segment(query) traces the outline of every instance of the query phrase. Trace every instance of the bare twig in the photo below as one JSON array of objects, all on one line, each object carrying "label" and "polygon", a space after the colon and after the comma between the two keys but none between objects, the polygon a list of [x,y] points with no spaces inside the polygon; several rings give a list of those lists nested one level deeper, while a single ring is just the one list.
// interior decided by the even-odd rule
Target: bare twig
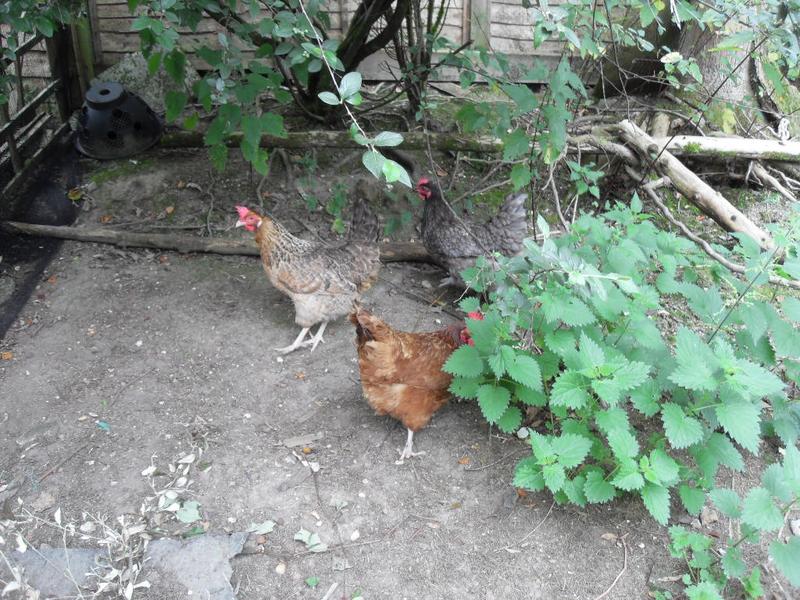
[{"label": "bare twig", "polygon": [[600,600],[605,597],[611,592],[627,569],[628,549],[626,541],[627,533],[619,538],[622,543],[624,554],[623,562],[623,566],[622,568],[612,583],[603,593],[593,599],[596,600]]},{"label": "bare twig", "polygon": [[507,546],[496,550],[496,552],[512,550],[516,546],[524,546],[524,542],[534,533],[541,527],[548,518],[552,511],[555,505],[555,499],[551,504],[546,514],[535,527],[513,545]]}]

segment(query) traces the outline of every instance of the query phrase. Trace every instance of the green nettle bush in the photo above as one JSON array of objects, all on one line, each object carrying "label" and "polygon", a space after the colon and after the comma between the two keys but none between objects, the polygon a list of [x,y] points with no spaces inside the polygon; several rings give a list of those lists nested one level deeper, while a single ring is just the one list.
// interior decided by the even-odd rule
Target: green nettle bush
[{"label": "green nettle bush", "polygon": [[[800,493],[800,455],[795,446],[800,430],[800,406],[788,394],[800,380],[800,300],[787,296],[781,303],[756,286],[772,272],[795,271],[800,265],[791,239],[781,238],[788,250],[782,267],[771,270],[773,256],[745,242],[734,250],[749,266],[747,281],[739,280],[688,241],[655,226],[635,196],[631,207],[616,206],[601,216],[581,215],[568,235],[550,237],[545,223],[539,220],[546,237],[540,246],[529,239],[521,256],[483,261],[464,274],[478,292],[489,290],[486,304],[469,297],[460,303],[465,312],[482,310],[484,319],[466,321],[475,344],[458,348],[444,367],[454,377],[451,389],[456,396],[476,400],[486,420],[508,434],[520,430],[527,406],[544,408],[549,416],[542,432],[528,431],[532,454],[517,463],[513,484],[529,491],[549,490],[558,503],[604,503],[629,492],[638,495],[653,518],[664,526],[670,521],[672,500],[676,495],[688,513],[698,515],[708,497],[720,512],[741,522],[742,540],[730,540],[720,565],[712,560],[710,537],[672,527],[672,553],[687,557],[689,596],[716,598],[729,578],[742,580],[744,588],[758,591],[758,571],[747,572],[741,557],[741,541],[755,541],[760,531],[777,531]],[[741,499],[734,491],[714,486],[720,465],[740,472],[744,467],[743,451],[757,454],[763,436],[777,436],[786,447],[783,462],[765,469],[761,484]],[[800,585],[800,539],[787,544],[774,542],[770,555],[794,585]]]}]

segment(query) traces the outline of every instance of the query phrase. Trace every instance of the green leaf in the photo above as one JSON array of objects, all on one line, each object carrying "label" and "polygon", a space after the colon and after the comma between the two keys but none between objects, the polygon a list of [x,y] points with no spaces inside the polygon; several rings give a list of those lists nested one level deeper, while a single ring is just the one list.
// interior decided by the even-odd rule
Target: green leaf
[{"label": "green leaf", "polygon": [[597,471],[592,471],[587,474],[584,486],[584,492],[589,503],[604,503],[613,499],[616,494],[615,488],[605,480],[601,472]]},{"label": "green leaf", "polygon": [[679,472],[679,464],[662,449],[656,448],[651,451],[650,456],[650,464],[653,470],[662,484],[670,485],[678,480]]},{"label": "green leaf", "polygon": [[200,503],[196,501],[192,500],[182,503],[180,508],[175,513],[177,519],[183,523],[191,523],[198,521],[202,518],[199,512]]},{"label": "green leaf", "polygon": [[786,317],[796,323],[800,323],[800,299],[786,295],[781,305],[782,311]]},{"label": "green leaf", "polygon": [[697,419],[687,416],[679,405],[672,403],[665,403],[662,407],[662,419],[666,435],[669,442],[672,447],[678,449],[686,448],[700,441],[703,436],[703,429],[701,424]]},{"label": "green leaf", "polygon": [[403,166],[393,160],[385,159],[382,166],[382,172],[386,179],[387,183],[398,181],[410,189],[412,187],[409,175]]},{"label": "green leaf", "polygon": [[584,368],[589,369],[597,368],[605,364],[606,360],[604,352],[596,342],[587,336],[585,332],[581,332],[579,343],[579,355]]},{"label": "green leaf", "polygon": [[515,470],[515,474],[513,484],[516,487],[532,491],[540,491],[544,489],[545,485],[541,467],[533,457],[527,457],[518,462]]},{"label": "green leaf", "polygon": [[185,93],[172,90],[166,91],[165,100],[166,113],[165,117],[168,123],[175,121],[182,111],[186,104],[188,97]]},{"label": "green leaf", "polygon": [[718,405],[715,410],[719,422],[727,433],[739,444],[753,453],[758,455],[758,447],[760,440],[760,410],[753,404],[741,402],[733,402],[725,404]]},{"label": "green leaf", "polygon": [[543,392],[536,391],[524,386],[517,384],[514,388],[514,396],[526,405],[533,406],[543,407],[547,405],[547,398]]},{"label": "green leaf", "polygon": [[383,166],[387,159],[383,155],[376,151],[368,150],[362,154],[362,163],[372,174],[376,178],[380,179],[383,172]]},{"label": "green leaf", "polygon": [[561,490],[566,480],[566,477],[564,469],[562,465],[558,463],[542,466],[542,473],[546,487],[553,493],[557,492]]},{"label": "green leaf", "polygon": [[685,484],[679,485],[679,496],[688,513],[696,516],[700,513],[705,503],[705,491],[696,487],[691,487]]},{"label": "green leaf", "polygon": [[263,133],[271,136],[283,138],[287,137],[287,133],[284,127],[284,121],[283,116],[275,113],[268,112],[262,114],[260,117],[260,125]]},{"label": "green leaf", "polygon": [[515,103],[518,107],[517,115],[524,114],[535,110],[538,105],[538,101],[529,87],[523,84],[505,84],[500,87]]},{"label": "green leaf", "polygon": [[800,452],[794,444],[786,446],[783,463],[784,479],[785,483],[792,489],[794,494],[800,496]]},{"label": "green leaf", "polygon": [[652,417],[660,411],[661,407],[659,401],[661,398],[661,390],[655,380],[649,380],[631,392],[631,400],[634,408],[648,417]]},{"label": "green leaf", "polygon": [[744,575],[746,571],[746,565],[742,558],[741,548],[732,546],[726,547],[724,556],[722,558],[721,565],[726,577],[733,579],[738,579]]},{"label": "green leaf", "polygon": [[397,146],[403,142],[403,138],[401,134],[393,132],[382,131],[372,140],[373,146]]},{"label": "green leaf", "polygon": [[714,488],[709,493],[709,497],[713,503],[721,513],[733,519],[741,517],[741,501],[737,493],[733,490],[725,488]]},{"label": "green leaf", "polygon": [[564,371],[559,376],[554,383],[551,390],[550,403],[554,406],[562,406],[573,409],[578,409],[584,407],[589,400],[589,395],[586,391],[588,387],[587,380],[581,375],[574,371]]},{"label": "green leaf", "polygon": [[741,454],[726,435],[716,432],[711,434],[704,447],[711,455],[717,463],[724,465],[736,471],[742,471],[744,468],[744,461]]},{"label": "green leaf", "polygon": [[501,418],[497,421],[497,425],[500,430],[506,433],[513,433],[520,427],[522,420],[522,412],[517,406],[509,406]]},{"label": "green leaf", "polygon": [[532,179],[532,173],[529,167],[524,164],[519,163],[514,165],[509,175],[513,186],[514,191],[518,191],[530,183]]},{"label": "green leaf", "polygon": [[769,491],[760,487],[756,487],[751,489],[743,503],[741,520],[745,523],[763,531],[771,531],[779,529],[783,524],[784,519],[782,513],[773,501]]},{"label": "green leaf", "polygon": [[477,396],[479,405],[486,420],[490,423],[495,424],[506,411],[510,402],[510,393],[505,387],[486,384],[479,387]]},{"label": "green leaf", "polygon": [[224,171],[226,162],[227,162],[228,150],[227,146],[223,144],[209,146],[209,153],[210,159],[215,169],[220,172]]},{"label": "green leaf", "polygon": [[646,508],[656,521],[662,525],[666,525],[670,516],[670,499],[669,490],[664,487],[647,482],[641,492],[641,495]]},{"label": "green leaf", "polygon": [[253,115],[243,115],[241,122],[241,126],[244,139],[251,148],[255,149],[259,147],[261,136],[261,126],[259,118]]},{"label": "green leaf", "polygon": [[695,585],[688,586],[685,590],[688,600],[724,600],[716,586],[711,581],[704,581]]},{"label": "green leaf", "polygon": [[645,481],[639,470],[635,461],[628,459],[621,463],[615,476],[611,481],[614,486],[625,491],[631,491],[640,489],[645,485]]},{"label": "green leaf", "polygon": [[361,74],[357,72],[350,72],[343,76],[338,88],[341,98],[346,99],[358,92],[361,88],[362,78]]},{"label": "green leaf", "polygon": [[582,507],[586,505],[587,501],[584,492],[585,478],[583,475],[579,475],[574,478],[565,482],[562,489],[568,498],[570,502]]},{"label": "green leaf", "polygon": [[759,567],[755,567],[749,576],[741,579],[741,582],[745,592],[749,598],[755,599],[764,598],[764,593],[763,587],[761,584],[761,571]]},{"label": "green leaf", "polygon": [[620,459],[637,457],[639,450],[639,445],[635,437],[627,429],[615,429],[607,433],[607,438],[612,451],[616,457]]},{"label": "green leaf", "polygon": [[714,375],[717,365],[713,355],[696,333],[683,326],[678,331],[676,338],[676,358],[678,365],[669,376],[670,381],[681,387],[693,390],[715,391],[718,385]]},{"label": "green leaf", "polygon": [[318,93],[318,98],[323,102],[329,105],[335,106],[341,104],[339,97],[332,93],[327,91]]},{"label": "green leaf", "polygon": [[539,366],[535,358],[517,352],[513,361],[506,364],[506,370],[511,378],[516,382],[528,387],[536,391],[542,392],[543,388],[541,374]]},{"label": "green leaf", "polygon": [[476,397],[478,388],[483,381],[483,377],[454,377],[448,389],[455,396],[466,399],[472,399]]},{"label": "green leaf", "polygon": [[483,361],[475,347],[464,344],[453,352],[442,368],[443,371],[450,374],[465,377],[478,377],[483,371]]},{"label": "green leaf", "polygon": [[319,583],[319,578],[315,576],[312,576],[305,579],[305,581],[306,585],[311,588],[316,588]]},{"label": "green leaf", "polygon": [[800,537],[794,536],[789,539],[788,543],[784,544],[779,541],[772,542],[769,547],[769,553],[778,568],[794,587],[800,587]]},{"label": "green leaf", "polygon": [[164,57],[163,62],[165,71],[170,75],[175,82],[179,83],[183,83],[184,79],[186,61],[186,57],[184,53],[178,49],[174,49]]},{"label": "green leaf", "polygon": [[558,457],[558,462],[567,469],[576,467],[582,463],[592,446],[592,441],[584,436],[569,433],[565,433],[556,438],[552,439],[551,444],[552,449]]},{"label": "green leaf", "polygon": [[503,161],[513,161],[528,153],[530,140],[526,132],[521,129],[515,129],[513,132],[502,137],[504,146],[503,153]]},{"label": "green leaf", "polygon": [[610,409],[598,411],[595,415],[595,421],[597,425],[603,432],[607,433],[616,429],[628,429],[630,426],[626,411],[619,408],[610,408]]}]

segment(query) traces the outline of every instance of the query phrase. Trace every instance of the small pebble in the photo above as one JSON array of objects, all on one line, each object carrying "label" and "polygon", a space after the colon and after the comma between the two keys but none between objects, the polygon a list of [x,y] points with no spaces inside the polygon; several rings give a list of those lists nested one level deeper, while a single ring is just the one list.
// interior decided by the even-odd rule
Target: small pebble
[{"label": "small pebble", "polygon": [[280,563],[276,566],[275,571],[277,574],[282,575],[286,572],[286,564],[284,563]]}]

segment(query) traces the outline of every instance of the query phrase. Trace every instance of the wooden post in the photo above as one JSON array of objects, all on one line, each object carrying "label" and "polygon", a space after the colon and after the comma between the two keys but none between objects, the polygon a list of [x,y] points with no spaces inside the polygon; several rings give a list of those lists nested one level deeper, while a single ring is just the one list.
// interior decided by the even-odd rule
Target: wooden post
[{"label": "wooden post", "polygon": [[[15,128],[13,127],[7,132],[6,139],[11,160],[15,174],[21,172],[24,166],[24,164],[17,147],[15,137]],[[10,120],[10,116],[7,102],[0,107],[0,126],[7,124]]]},{"label": "wooden post", "polygon": [[471,0],[469,4],[470,6],[470,34],[473,41],[473,47],[480,48],[489,48],[491,41],[491,0]]},{"label": "wooden post", "polygon": [[69,66],[69,37],[66,29],[62,27],[55,31],[52,37],[45,39],[51,78],[61,81],[55,93],[60,118],[63,123],[68,120],[71,113],[71,100]]}]

